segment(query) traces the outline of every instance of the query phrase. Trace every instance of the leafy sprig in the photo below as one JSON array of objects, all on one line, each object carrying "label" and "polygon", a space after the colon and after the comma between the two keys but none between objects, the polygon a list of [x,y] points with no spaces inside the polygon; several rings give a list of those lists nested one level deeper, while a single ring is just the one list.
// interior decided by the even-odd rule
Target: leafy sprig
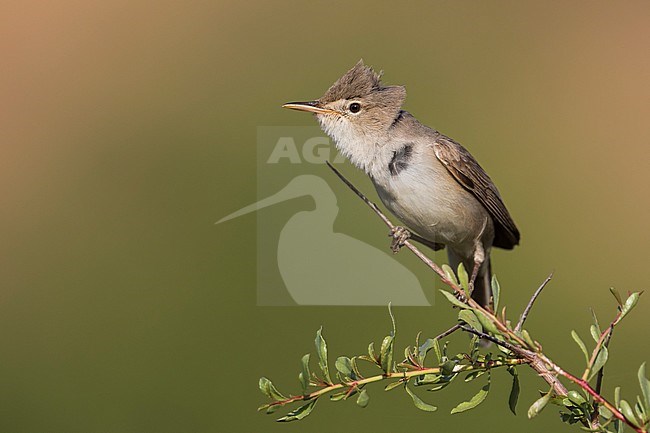
[{"label": "leafy sprig", "polygon": [[[509,404],[513,411],[520,391],[515,368],[527,360],[503,354],[495,356],[490,353],[480,354],[480,342],[478,336],[471,340],[467,351],[452,356],[448,354],[447,343],[441,346],[438,339],[429,338],[420,344],[418,334],[414,345],[404,348],[404,359],[399,363],[394,362],[396,329],[394,317],[389,307],[392,326],[391,330],[383,340],[378,354],[374,348],[374,343],[370,343],[367,353],[351,357],[343,356],[338,357],[334,364],[336,371],[336,381],[331,381],[326,341],[320,328],[316,334],[315,344],[319,373],[310,370],[310,354],[303,355],[301,363],[301,370],[298,376],[303,394],[284,396],[267,377],[262,377],[259,382],[260,390],[272,401],[258,408],[272,414],[280,407],[294,403],[304,403],[276,420],[282,422],[294,421],[302,419],[311,413],[319,399],[328,394],[330,401],[344,401],[356,395],[356,403],[361,407],[367,407],[371,396],[365,388],[369,384],[383,381],[388,382],[384,387],[385,391],[401,388],[410,396],[415,406],[424,411],[432,412],[437,410],[437,406],[426,402],[414,392],[412,388],[424,387],[431,392],[440,390],[446,387],[460,376],[464,375],[463,382],[470,382],[486,374],[486,384],[469,400],[458,404],[451,413],[460,413],[474,408],[484,401],[488,394],[490,385],[490,371],[495,368],[506,367],[515,378]],[[357,364],[361,361],[378,370],[378,374],[364,377]],[[435,366],[426,366],[428,359],[433,358]]]},{"label": "leafy sprig", "polygon": [[[337,379],[332,381],[327,354],[327,345],[320,328],[317,333],[315,342],[320,374],[310,372],[310,354],[303,356],[299,378],[302,388],[302,394],[284,396],[269,379],[262,377],[259,382],[260,390],[272,401],[259,408],[270,413],[288,404],[303,403],[277,420],[283,422],[303,419],[312,412],[318,400],[328,394],[331,401],[342,401],[356,395],[356,403],[361,407],[367,407],[370,398],[366,386],[375,382],[388,381],[384,391],[403,388],[418,409],[431,412],[436,411],[437,407],[424,401],[412,391],[412,387],[430,387],[426,391],[441,391],[463,374],[466,383],[485,375],[486,381],[476,395],[452,408],[452,413],[460,413],[474,408],[486,399],[490,388],[492,368],[505,367],[514,379],[507,403],[511,411],[515,414],[520,387],[516,366],[524,364],[533,369],[550,387],[527,410],[528,418],[534,418],[550,403],[561,407],[561,419],[568,424],[578,424],[586,431],[606,433],[621,433],[626,426],[639,433],[647,433],[650,426],[650,381],[646,378],[645,363],[639,368],[638,377],[641,393],[633,404],[621,398],[620,386],[615,388],[613,402],[606,399],[602,393],[604,368],[610,356],[608,347],[615,327],[627,316],[637,303],[642,292],[630,292],[624,302],[618,290],[610,289],[617,302],[617,313],[606,329],[602,330],[594,313],[589,332],[596,345],[591,351],[576,331],[571,331],[571,336],[585,357],[585,368],[580,378],[567,372],[545,355],[542,346],[523,326],[533,304],[552,276],[547,278],[534,293],[515,326],[507,319],[505,306],[499,310],[501,288],[495,277],[492,281],[492,307],[481,306],[471,298],[472,282],[463,266],[458,267],[456,274],[448,265],[438,266],[407,239],[403,244],[434,272],[451,290],[440,291],[454,308],[459,308],[458,323],[435,338],[430,338],[420,344],[418,335],[414,346],[405,347],[403,361],[395,363],[395,320],[389,306],[392,328],[382,342],[378,354],[373,343],[368,346],[367,354],[351,357],[339,356],[334,364]],[[440,339],[459,329],[474,336],[467,351],[452,355],[448,354],[447,342],[440,346]],[[336,169],[328,163],[329,167],[376,213],[394,233],[395,227],[376,205],[370,201]],[[364,377],[358,367],[358,361],[363,361],[378,369],[378,374]],[[487,351],[481,341],[491,341],[499,350],[498,354]],[[568,390],[559,378],[568,379],[577,389]],[[427,366],[427,357],[432,352],[435,356],[433,366]]]}]

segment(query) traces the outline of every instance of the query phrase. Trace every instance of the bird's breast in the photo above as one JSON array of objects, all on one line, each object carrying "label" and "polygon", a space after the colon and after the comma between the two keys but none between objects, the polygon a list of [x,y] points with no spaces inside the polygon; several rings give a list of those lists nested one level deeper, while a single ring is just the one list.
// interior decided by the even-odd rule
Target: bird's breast
[{"label": "bird's breast", "polygon": [[430,241],[444,244],[459,250],[472,249],[474,240],[480,235],[485,219],[489,217],[488,213],[472,194],[463,188],[437,159],[430,148],[414,146],[402,147],[395,151],[382,170],[377,170],[371,176],[380,198],[387,208],[394,214],[410,229]]}]

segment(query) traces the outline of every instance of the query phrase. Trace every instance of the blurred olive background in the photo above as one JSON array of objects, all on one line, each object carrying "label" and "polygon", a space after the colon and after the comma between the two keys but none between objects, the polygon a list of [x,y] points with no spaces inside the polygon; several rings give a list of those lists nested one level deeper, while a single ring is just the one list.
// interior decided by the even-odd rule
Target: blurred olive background
[{"label": "blurred olive background", "polygon": [[[518,417],[506,410],[511,377],[504,371],[495,372],[489,400],[472,412],[451,416],[448,410],[477,391],[481,384],[458,385],[424,397],[441,408],[434,414],[417,411],[403,392],[372,387],[370,407],[362,411],[353,402],[321,403],[305,421],[284,425],[254,410],[266,400],[257,389],[258,376],[267,375],[285,392],[298,392],[299,359],[313,348],[314,332],[323,324],[331,357],[363,353],[369,341],[378,341],[390,328],[385,308],[256,307],[255,213],[216,227],[214,221],[256,200],[255,145],[257,125],[315,125],[311,116],[279,109],[284,101],[315,98],[360,58],[385,73],[385,82],[408,86],[407,110],[466,145],[496,181],[522,232],[522,245],[513,252],[495,251],[494,266],[504,288],[502,299],[514,320],[537,285],[553,270],[556,274],[529,319],[528,328],[557,362],[578,373],[583,361],[568,332],[575,328],[587,340],[591,305],[605,323],[615,312],[609,286],[625,291],[648,288],[650,116],[650,7],[647,1],[609,2],[297,2],[155,2],[137,1],[4,2],[0,19],[0,195],[0,432],[287,432],[502,431],[569,431],[552,407],[530,422],[524,413],[544,384],[524,368]],[[629,401],[637,391],[636,370],[650,355],[647,333],[650,304],[643,296],[638,308],[614,335],[605,383],[607,396],[620,384]],[[335,228],[383,248],[387,243],[385,228],[344,187],[333,181],[341,210]],[[420,329],[430,337],[453,322],[455,313],[440,301],[433,308],[396,308],[399,354]],[[348,165],[345,173],[376,198],[368,179]],[[428,271],[405,252],[395,257],[423,276]]]}]

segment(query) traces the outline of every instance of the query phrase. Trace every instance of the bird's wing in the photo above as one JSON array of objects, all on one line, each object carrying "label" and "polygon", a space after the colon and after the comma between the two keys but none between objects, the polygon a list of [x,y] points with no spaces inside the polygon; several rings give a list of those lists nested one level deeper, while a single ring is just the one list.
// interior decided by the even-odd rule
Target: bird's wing
[{"label": "bird's wing", "polygon": [[471,192],[488,211],[495,223],[495,233],[494,246],[507,249],[511,249],[519,243],[520,234],[513,220],[505,206],[495,185],[484,170],[466,149],[452,139],[443,135],[439,135],[433,145],[436,156],[458,182],[466,189]]}]

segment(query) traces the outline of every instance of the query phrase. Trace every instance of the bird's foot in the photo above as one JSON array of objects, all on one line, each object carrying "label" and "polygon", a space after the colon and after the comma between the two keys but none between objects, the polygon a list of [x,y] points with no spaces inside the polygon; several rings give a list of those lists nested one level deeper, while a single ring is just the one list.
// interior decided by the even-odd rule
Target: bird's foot
[{"label": "bird's foot", "polygon": [[390,247],[393,253],[397,253],[405,243],[411,236],[411,234],[409,230],[402,226],[396,226],[390,231],[392,232],[388,235],[392,238],[391,247]]}]

